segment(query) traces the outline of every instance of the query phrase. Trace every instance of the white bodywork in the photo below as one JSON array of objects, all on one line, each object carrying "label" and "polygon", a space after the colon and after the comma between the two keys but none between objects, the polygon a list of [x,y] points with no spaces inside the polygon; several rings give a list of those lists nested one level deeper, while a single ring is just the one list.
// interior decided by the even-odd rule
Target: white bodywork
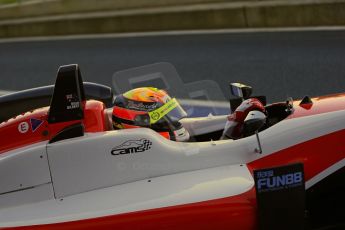
[{"label": "white bodywork", "polygon": [[252,188],[253,184],[250,172],[245,166],[234,165],[183,173],[158,177],[150,180],[143,180],[107,188],[99,189],[76,195],[69,196],[62,199],[54,199],[22,206],[10,208],[0,211],[0,226],[15,226],[53,223],[77,220],[97,217],[130,212],[177,205],[227,197],[240,194]]},{"label": "white bodywork", "polygon": [[[233,196],[250,190],[254,186],[253,178],[245,164],[289,147],[345,128],[345,110],[306,117],[285,120],[260,133],[263,154],[255,153],[257,146],[256,136],[252,136],[234,141],[229,140],[194,143],[180,143],[167,140],[152,130],[144,128],[89,134],[79,138],[70,139],[51,144],[43,143],[0,155],[0,184],[5,186],[1,187],[0,202],[0,227],[62,222],[72,220],[77,220],[94,217],[189,203]],[[111,154],[113,148],[129,141],[143,139],[151,141],[151,147],[144,151],[117,155]],[[199,127],[198,132],[206,126],[198,126],[196,122],[194,127]],[[187,125],[189,131],[193,124]],[[224,121],[224,117],[219,120]]]},{"label": "white bodywork", "polygon": [[30,148],[25,148],[14,151],[8,152],[0,155],[0,179],[1,183],[0,190],[0,194],[5,194],[13,191],[26,189],[51,182],[48,163],[46,153],[46,143],[42,143],[44,144],[37,145]]}]

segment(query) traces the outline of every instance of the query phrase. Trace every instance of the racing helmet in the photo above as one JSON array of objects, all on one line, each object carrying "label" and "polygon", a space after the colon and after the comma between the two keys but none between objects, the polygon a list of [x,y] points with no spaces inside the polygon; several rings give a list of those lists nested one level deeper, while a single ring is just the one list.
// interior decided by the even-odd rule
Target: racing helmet
[{"label": "racing helmet", "polygon": [[131,90],[115,97],[112,115],[113,129],[122,129],[143,127],[150,128],[156,131],[167,139],[179,141],[188,141],[190,136],[188,132],[179,121],[183,118],[187,116],[187,114],[175,98],[171,98],[166,91],[151,87],[144,87]]}]

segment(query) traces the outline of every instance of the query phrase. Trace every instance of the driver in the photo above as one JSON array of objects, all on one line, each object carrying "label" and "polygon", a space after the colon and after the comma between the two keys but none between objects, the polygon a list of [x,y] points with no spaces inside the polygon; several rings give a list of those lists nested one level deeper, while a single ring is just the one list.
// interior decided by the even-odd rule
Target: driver
[{"label": "driver", "polygon": [[171,140],[184,142],[189,140],[190,136],[188,132],[179,121],[183,118],[187,116],[187,114],[179,104],[176,98],[172,98],[163,90],[151,87],[143,87],[131,90],[123,94],[119,95],[115,98],[112,116],[112,120],[114,129],[121,129],[145,127],[153,129],[166,138]]},{"label": "driver", "polygon": [[266,111],[264,105],[256,98],[249,98],[251,99],[244,100],[241,104],[241,105],[236,108],[235,112],[229,115],[222,135],[221,140],[232,139],[236,140],[237,139],[243,138],[244,137],[249,135],[245,134],[243,129],[244,127],[244,123],[247,117],[247,116],[251,116],[251,118],[260,117],[266,117]]}]

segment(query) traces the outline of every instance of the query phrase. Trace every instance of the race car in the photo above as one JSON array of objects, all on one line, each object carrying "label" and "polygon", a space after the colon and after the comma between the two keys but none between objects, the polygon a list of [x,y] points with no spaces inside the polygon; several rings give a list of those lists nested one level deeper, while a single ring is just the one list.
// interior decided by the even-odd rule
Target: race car
[{"label": "race car", "polygon": [[[246,119],[245,126],[253,132],[239,139],[220,140],[228,115],[193,118],[184,118],[181,122],[191,135],[192,142],[179,142],[168,140],[149,128],[112,130],[111,109],[113,95],[110,88],[99,84],[83,82],[78,64],[59,67],[55,85],[23,91],[0,97],[0,144],[0,229],[199,229],[342,229],[345,225],[345,158],[345,94],[340,94],[314,98],[306,97],[301,100],[281,102],[265,105],[267,119]],[[244,99],[256,98],[264,103],[264,97],[251,97],[251,87],[236,83],[231,85],[232,94],[239,99],[232,100],[233,111]]]}]

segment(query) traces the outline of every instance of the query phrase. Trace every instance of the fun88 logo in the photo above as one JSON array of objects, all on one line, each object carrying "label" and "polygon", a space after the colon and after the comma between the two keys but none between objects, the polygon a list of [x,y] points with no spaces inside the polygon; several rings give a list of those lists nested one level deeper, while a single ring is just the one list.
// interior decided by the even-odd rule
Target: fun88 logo
[{"label": "fun88 logo", "polygon": [[259,192],[272,191],[291,188],[298,186],[300,186],[303,181],[303,176],[302,172],[298,172],[290,173],[279,175],[274,175],[274,171],[272,170],[266,170],[268,171],[263,171],[257,172],[257,189]]}]

